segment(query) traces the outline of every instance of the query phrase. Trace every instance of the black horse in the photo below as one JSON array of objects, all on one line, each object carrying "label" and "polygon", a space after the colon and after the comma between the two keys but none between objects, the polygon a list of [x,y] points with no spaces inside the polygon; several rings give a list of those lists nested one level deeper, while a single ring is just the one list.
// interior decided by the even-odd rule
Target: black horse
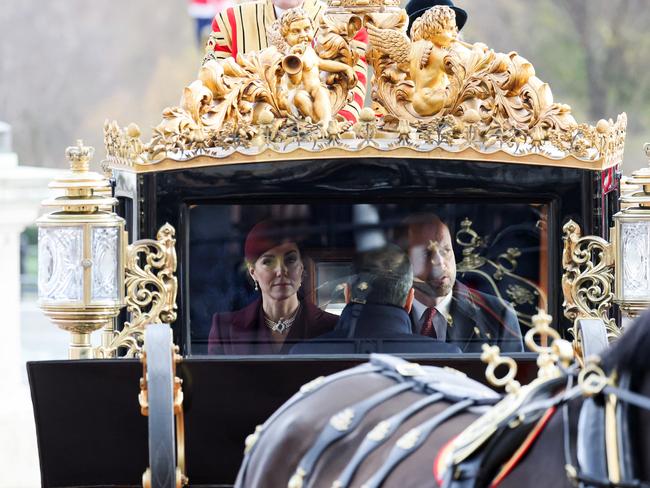
[{"label": "black horse", "polygon": [[518,487],[616,487],[649,486],[650,475],[650,349],[650,314],[644,316],[604,355],[600,364],[579,372],[575,366],[561,365],[516,393],[503,397],[459,372],[444,368],[422,367],[390,356],[374,355],[369,363],[308,383],[247,439],[246,452],[235,486],[242,487],[414,487],[440,486],[450,488],[483,486]]}]

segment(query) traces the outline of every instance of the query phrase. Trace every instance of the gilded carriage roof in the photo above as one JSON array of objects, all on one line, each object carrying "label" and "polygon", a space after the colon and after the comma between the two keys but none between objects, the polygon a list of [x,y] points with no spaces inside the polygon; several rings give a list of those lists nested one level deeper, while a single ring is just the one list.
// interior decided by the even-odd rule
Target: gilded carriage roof
[{"label": "gilded carriage roof", "polygon": [[[143,172],[226,164],[330,158],[370,157],[443,159],[555,166],[602,170],[622,163],[627,117],[622,113],[615,121],[602,119],[595,125],[577,124],[568,105],[555,102],[549,86],[538,78],[531,63],[516,53],[497,53],[481,43],[469,44],[458,39],[454,13],[446,7],[435,6],[413,24],[409,37],[406,33],[407,18],[404,10],[388,3],[349,0],[343,3],[331,1],[327,10],[313,21],[300,9],[288,10],[269,33],[270,48],[219,60],[208,52],[196,80],[185,87],[178,106],[166,108],[150,140],[143,142],[139,128],[133,123],[123,129],[116,121],[105,123],[106,164]],[[364,56],[374,73],[369,82],[373,107],[365,107],[354,125],[335,115],[352,98],[352,90],[361,78],[351,68]],[[354,37],[361,27],[368,31],[369,43],[362,46]],[[291,34],[294,25],[302,25],[307,31],[300,40]]]}]

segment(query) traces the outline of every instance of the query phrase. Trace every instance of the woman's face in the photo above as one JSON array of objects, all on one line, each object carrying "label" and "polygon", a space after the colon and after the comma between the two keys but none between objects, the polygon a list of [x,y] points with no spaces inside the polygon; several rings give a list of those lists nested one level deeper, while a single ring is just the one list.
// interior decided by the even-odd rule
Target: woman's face
[{"label": "woman's face", "polygon": [[262,254],[249,269],[250,275],[258,284],[263,297],[278,300],[284,300],[296,294],[301,285],[302,275],[304,268],[299,251],[295,243],[285,243],[270,249]]}]

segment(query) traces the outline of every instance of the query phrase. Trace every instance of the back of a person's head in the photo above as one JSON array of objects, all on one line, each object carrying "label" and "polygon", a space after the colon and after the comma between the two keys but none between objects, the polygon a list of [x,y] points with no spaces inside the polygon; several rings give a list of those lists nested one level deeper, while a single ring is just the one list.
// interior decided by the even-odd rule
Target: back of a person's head
[{"label": "back of a person's head", "polygon": [[403,307],[413,283],[413,274],[411,264],[407,254],[396,245],[387,245],[381,248],[361,253],[356,258],[354,264],[355,278],[351,284],[350,294],[352,302]]}]

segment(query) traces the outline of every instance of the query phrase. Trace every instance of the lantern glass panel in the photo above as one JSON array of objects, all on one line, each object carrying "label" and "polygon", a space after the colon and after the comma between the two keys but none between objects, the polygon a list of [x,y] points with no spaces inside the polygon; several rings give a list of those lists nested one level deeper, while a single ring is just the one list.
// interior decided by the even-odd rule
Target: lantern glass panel
[{"label": "lantern glass panel", "polygon": [[621,223],[621,233],[623,264],[622,269],[623,275],[622,279],[623,299],[647,299],[650,295],[650,221],[646,222],[625,222]]},{"label": "lantern glass panel", "polygon": [[111,300],[115,301],[119,300],[118,275],[119,237],[118,227],[93,227],[92,231],[91,244],[92,260],[93,264],[92,268],[91,293],[92,300]]},{"label": "lantern glass panel", "polygon": [[46,301],[69,302],[81,301],[83,297],[83,269],[82,265],[83,247],[83,228],[79,226],[67,226],[65,227],[40,227],[38,233],[38,253],[39,257],[38,270],[38,291],[39,299]]}]

